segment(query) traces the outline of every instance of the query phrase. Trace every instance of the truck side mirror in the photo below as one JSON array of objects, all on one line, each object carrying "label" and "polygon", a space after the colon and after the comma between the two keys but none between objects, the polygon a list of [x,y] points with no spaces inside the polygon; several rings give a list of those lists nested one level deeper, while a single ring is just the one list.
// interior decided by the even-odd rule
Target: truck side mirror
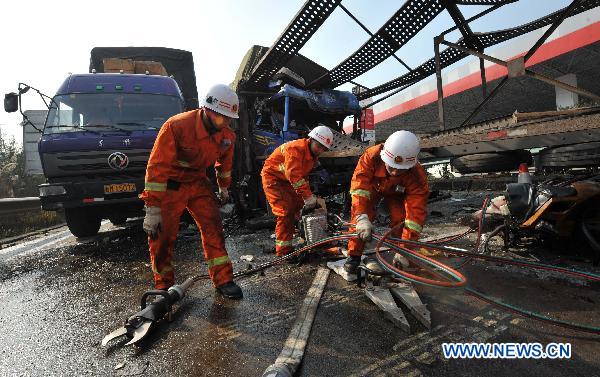
[{"label": "truck side mirror", "polygon": [[10,113],[18,111],[19,107],[18,101],[19,95],[13,92],[5,94],[4,103],[4,108],[6,112]]}]

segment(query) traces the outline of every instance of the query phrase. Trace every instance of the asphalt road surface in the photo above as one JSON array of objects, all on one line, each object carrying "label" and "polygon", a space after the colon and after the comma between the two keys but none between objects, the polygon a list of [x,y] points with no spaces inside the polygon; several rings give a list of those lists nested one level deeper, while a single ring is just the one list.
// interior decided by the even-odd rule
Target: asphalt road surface
[{"label": "asphalt road surface", "polygon": [[[116,228],[105,223],[99,236],[84,242],[78,241],[64,228],[0,249],[0,376],[83,376],[87,375],[140,376],[259,376],[278,356],[318,267],[325,264],[325,260],[313,260],[301,266],[279,266],[240,280],[245,296],[240,302],[222,299],[207,281],[195,285],[173,314],[171,322],[162,323],[138,346],[124,346],[124,342],[115,341],[106,348],[100,346],[102,338],[138,310],[140,297],[152,284],[146,240],[139,222],[125,228]],[[411,335],[394,326],[357,286],[332,273],[322,298],[298,376],[542,376],[563,375],[600,376],[600,336],[557,327],[503,311],[458,291],[415,287],[431,312],[433,326],[429,331],[407,313],[412,329]],[[598,284],[583,283],[545,273],[538,274],[516,268],[473,262],[462,269],[471,286],[506,302],[561,319],[600,326],[600,292]],[[445,359],[440,348],[443,342],[538,342],[544,345],[551,342],[567,342],[572,344],[572,359],[487,360]],[[242,255],[255,255],[253,264],[274,259],[271,230],[252,231],[236,227],[226,239],[235,270],[246,270],[248,263],[238,259]],[[454,222],[457,212],[481,205],[483,195],[470,195],[432,204],[429,209],[440,213],[430,217],[426,234],[433,235],[461,230]],[[200,254],[200,238],[193,229],[180,234],[176,247],[175,260],[178,281],[207,270]],[[565,256],[551,255],[550,259],[591,271],[600,272],[565,249]],[[463,259],[451,258],[447,263],[458,264]]]}]

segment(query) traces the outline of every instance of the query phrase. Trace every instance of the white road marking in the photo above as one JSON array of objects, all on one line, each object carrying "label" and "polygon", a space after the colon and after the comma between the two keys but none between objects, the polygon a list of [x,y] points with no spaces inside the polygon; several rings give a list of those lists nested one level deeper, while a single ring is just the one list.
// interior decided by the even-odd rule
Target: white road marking
[{"label": "white road marking", "polygon": [[[31,240],[6,248],[0,250],[0,261],[5,261],[14,257],[32,254],[46,250],[47,250],[65,241],[75,241],[77,240],[68,229],[47,235]],[[89,241],[97,240],[107,235],[103,232],[94,237],[90,237]],[[109,222],[107,219],[101,222],[101,231],[106,231],[106,226]]]},{"label": "white road marking", "polygon": [[69,239],[75,239],[68,229],[67,230],[52,234],[39,238],[21,243],[4,249],[0,249],[0,260],[4,261],[14,257],[23,255],[30,254],[48,249],[59,243]]},{"label": "white road marking", "polygon": [[491,310],[481,315],[477,316],[471,319],[475,326],[459,325],[438,325],[430,331],[413,335],[403,339],[393,346],[394,353],[364,368],[354,371],[350,376],[368,376],[387,375],[403,375],[419,376],[423,374],[418,368],[419,364],[425,364],[430,365],[437,360],[444,362],[449,362],[442,357],[441,342],[487,342],[507,330],[508,326],[498,322],[514,323],[515,319],[509,314],[495,310]]}]

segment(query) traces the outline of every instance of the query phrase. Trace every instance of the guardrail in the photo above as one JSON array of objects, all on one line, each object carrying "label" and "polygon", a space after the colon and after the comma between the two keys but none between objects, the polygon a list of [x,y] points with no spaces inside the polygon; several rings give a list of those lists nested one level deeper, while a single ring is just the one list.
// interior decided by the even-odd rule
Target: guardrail
[{"label": "guardrail", "polygon": [[37,211],[41,210],[41,206],[39,197],[25,197],[23,198],[6,198],[0,199],[0,216],[5,216],[15,214],[23,213],[28,211],[37,210]]}]

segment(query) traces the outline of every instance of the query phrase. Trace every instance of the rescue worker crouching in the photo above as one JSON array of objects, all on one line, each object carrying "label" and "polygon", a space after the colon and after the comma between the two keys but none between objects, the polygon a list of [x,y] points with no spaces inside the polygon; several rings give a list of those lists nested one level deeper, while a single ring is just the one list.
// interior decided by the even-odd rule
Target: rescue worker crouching
[{"label": "rescue worker crouching", "polygon": [[[145,203],[146,215],[142,226],[149,236],[150,257],[156,289],[167,289],[174,284],[173,250],[179,227],[180,218],[183,212],[187,208],[201,232],[204,255],[209,268],[209,275],[218,292],[229,298],[242,298],[242,292],[239,286],[233,282],[233,269],[225,247],[222,223],[219,211],[219,198],[222,203],[228,200],[234,149],[235,133],[228,127],[232,118],[238,118],[238,110],[239,104],[237,94],[225,85],[219,84],[214,86],[208,91],[201,108],[176,115],[168,119],[161,128],[155,142],[148,162],[145,181],[145,189],[140,197]],[[206,169],[211,166],[215,167],[220,198],[215,197],[211,183],[206,175]]]},{"label": "rescue worker crouching", "polygon": [[352,177],[350,193],[352,199],[351,218],[355,225],[358,238],[351,239],[348,244],[349,256],[344,265],[345,270],[350,273],[356,273],[357,268],[360,264],[365,242],[370,240],[373,229],[372,221],[376,215],[376,206],[382,198],[388,206],[390,217],[390,227],[395,227],[404,221],[404,225],[395,231],[392,236],[396,237],[400,235],[402,239],[418,240],[426,217],[427,200],[429,195],[429,189],[425,171],[416,159],[420,150],[419,141],[415,135],[407,131],[398,131],[390,135],[384,144],[375,145],[367,149],[360,159]]},{"label": "rescue worker crouching", "polygon": [[308,138],[299,139],[285,143],[276,148],[265,162],[261,174],[263,188],[268,202],[276,218],[275,241],[277,257],[287,255],[293,251],[292,243],[296,221],[299,217],[302,209],[311,210],[317,207],[317,198],[312,192],[307,178],[309,173],[314,167],[320,154],[330,149],[333,144],[333,133],[327,126],[317,126],[308,134]]}]

